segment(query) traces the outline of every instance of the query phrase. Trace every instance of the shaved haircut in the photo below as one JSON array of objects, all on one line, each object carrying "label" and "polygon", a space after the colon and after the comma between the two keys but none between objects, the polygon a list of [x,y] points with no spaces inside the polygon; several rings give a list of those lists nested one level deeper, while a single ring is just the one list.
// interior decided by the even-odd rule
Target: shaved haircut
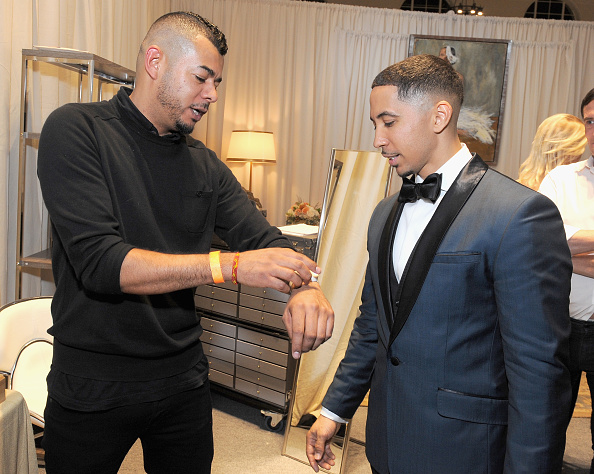
[{"label": "shaved haircut", "polygon": [[194,42],[197,36],[201,36],[207,38],[217,49],[219,53],[223,56],[227,53],[228,49],[225,36],[218,28],[218,27],[198,14],[191,12],[171,12],[160,17],[153,23],[146,35],[141,45],[139,53],[139,61],[143,57],[148,47],[153,44],[156,44],[167,52],[174,61],[185,53],[189,53],[194,47]]},{"label": "shaved haircut", "polygon": [[383,70],[373,81],[372,88],[379,86],[397,86],[398,99],[405,102],[418,104],[420,106],[427,103],[427,99],[447,100],[453,106],[455,118],[457,118],[463,99],[463,82],[459,75],[448,62],[431,55],[423,54],[410,57]]}]

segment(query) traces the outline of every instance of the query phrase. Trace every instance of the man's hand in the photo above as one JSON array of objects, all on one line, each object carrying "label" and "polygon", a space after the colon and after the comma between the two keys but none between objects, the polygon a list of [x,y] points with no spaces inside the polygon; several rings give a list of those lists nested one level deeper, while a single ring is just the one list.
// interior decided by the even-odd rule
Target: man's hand
[{"label": "man's hand", "polygon": [[294,290],[286,306],[282,319],[292,343],[292,354],[295,359],[299,358],[302,352],[314,350],[331,337],[334,324],[334,311],[322,292],[318,283],[310,282]]},{"label": "man's hand", "polygon": [[[237,270],[237,279],[240,283],[255,287],[268,287],[286,293],[290,293],[292,289],[300,287],[310,281],[312,272],[320,274],[321,270],[314,261],[302,254],[287,248],[266,248],[241,253]],[[233,253],[221,254],[221,260],[224,274],[227,273],[225,280],[231,280],[231,272]]]},{"label": "man's hand", "polygon": [[306,436],[306,453],[310,464],[314,471],[318,472],[320,467],[328,470],[335,465],[335,456],[330,447],[330,443],[332,438],[337,432],[341,424],[334,421],[322,415],[321,415],[312,426]]},{"label": "man's hand", "polygon": [[[241,252],[239,259],[239,264],[237,268],[237,282],[251,286],[272,288],[285,293],[292,293],[284,312],[283,321],[291,340],[293,357],[298,360],[302,352],[315,349],[332,336],[334,322],[334,313],[330,304],[323,294],[318,284],[311,281],[312,272],[320,274],[321,270],[316,263],[304,255],[290,249],[280,248],[267,248],[253,251]],[[230,253],[225,255],[221,254],[221,259],[232,260],[234,255]],[[225,261],[224,272],[231,272],[231,263]]]}]

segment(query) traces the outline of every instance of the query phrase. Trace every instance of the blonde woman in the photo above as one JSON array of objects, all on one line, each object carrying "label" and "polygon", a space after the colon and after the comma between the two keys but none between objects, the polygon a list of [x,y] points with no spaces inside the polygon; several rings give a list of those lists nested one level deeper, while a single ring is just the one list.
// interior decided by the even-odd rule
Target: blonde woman
[{"label": "blonde woman", "polygon": [[555,114],[544,120],[537,129],[528,158],[521,164],[518,181],[528,187],[537,190],[547,173],[559,165],[574,163],[580,160],[584,152],[587,141],[585,135],[585,128],[583,122],[578,118],[570,114]]}]

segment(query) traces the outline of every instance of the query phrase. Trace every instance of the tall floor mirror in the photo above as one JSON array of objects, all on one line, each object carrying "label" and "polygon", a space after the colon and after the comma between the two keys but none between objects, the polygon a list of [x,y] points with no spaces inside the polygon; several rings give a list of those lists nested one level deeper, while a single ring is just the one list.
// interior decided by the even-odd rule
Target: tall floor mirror
[{"label": "tall floor mirror", "polygon": [[[391,168],[387,160],[377,152],[341,150],[333,149],[330,162],[321,216],[316,253],[317,261],[322,270],[319,282],[335,313],[334,336],[315,351],[302,355],[295,376],[283,446],[282,454],[307,464],[305,449],[307,432],[313,421],[319,416],[322,400],[346,349],[354,321],[359,313],[360,299],[368,257],[366,247],[368,222],[377,203],[390,192],[391,180]],[[332,469],[332,473],[343,473],[348,445],[350,428],[349,422],[335,437],[332,448],[336,456],[336,464]]]}]

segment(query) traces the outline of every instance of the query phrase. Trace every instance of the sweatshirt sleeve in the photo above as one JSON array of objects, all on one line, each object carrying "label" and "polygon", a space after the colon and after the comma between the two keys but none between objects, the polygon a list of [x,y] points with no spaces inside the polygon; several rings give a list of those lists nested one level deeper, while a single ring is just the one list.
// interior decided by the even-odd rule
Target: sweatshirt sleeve
[{"label": "sweatshirt sleeve", "polygon": [[277,227],[270,225],[255,204],[248,198],[246,193],[231,171],[222,161],[218,159],[213,151],[207,149],[199,142],[194,142],[189,145],[195,148],[204,148],[209,155],[210,165],[217,169],[218,187],[215,233],[228,244],[232,251],[242,251],[273,247],[293,248],[290,241],[285,237]]},{"label": "sweatshirt sleeve", "polygon": [[76,277],[86,290],[98,293],[121,294],[119,277],[121,265],[126,255],[134,247],[124,242],[119,232],[119,225],[114,215],[112,201],[102,169],[99,147],[95,139],[91,114],[79,104],[69,104],[54,110],[46,120],[40,137],[37,170],[43,197],[51,218],[55,242],[63,251]]}]

